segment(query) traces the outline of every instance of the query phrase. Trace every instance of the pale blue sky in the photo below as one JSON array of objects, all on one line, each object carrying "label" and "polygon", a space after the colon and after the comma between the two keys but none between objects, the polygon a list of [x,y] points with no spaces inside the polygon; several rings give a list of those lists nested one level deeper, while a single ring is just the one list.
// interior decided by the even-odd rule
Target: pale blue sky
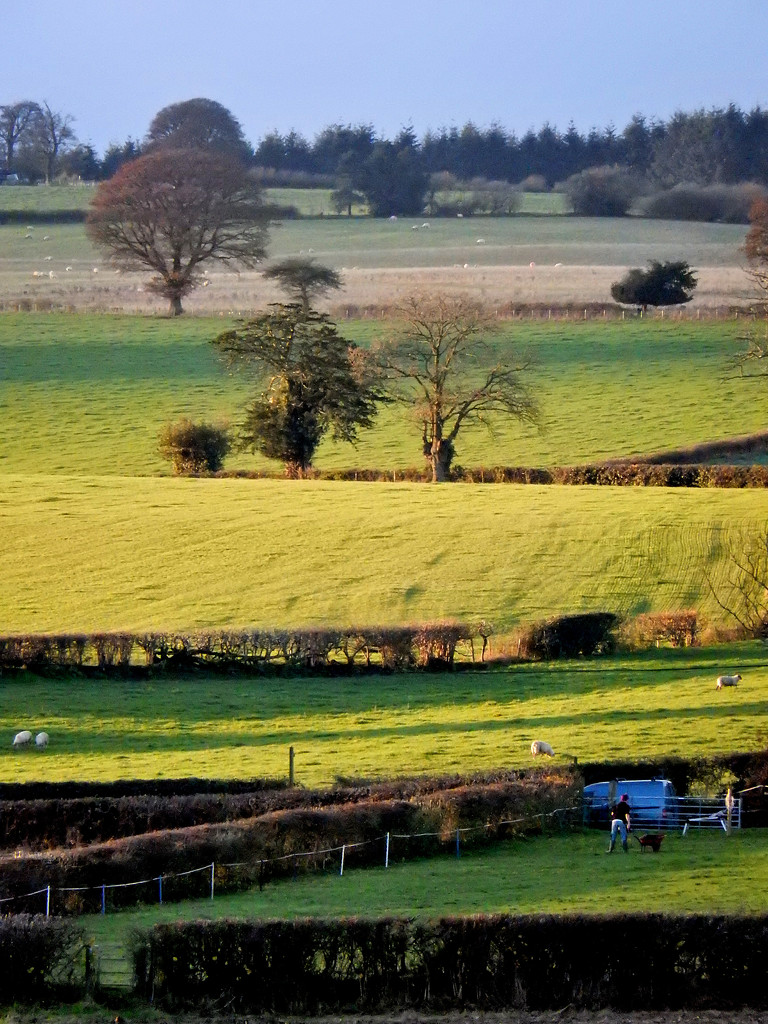
[{"label": "pale blue sky", "polygon": [[409,122],[420,136],[428,129],[473,122],[483,128],[495,121],[519,134],[548,122],[564,130],[571,118],[581,132],[613,123],[620,131],[635,111],[665,119],[675,111],[736,104],[743,109],[768,105],[768,0],[368,0],[16,0],[4,4],[1,16],[0,104],[22,99],[47,100],[53,108],[74,115],[77,135],[101,152],[109,142],[142,137],[154,113],[169,103],[201,96],[222,102],[239,120],[253,145],[269,131],[296,129],[309,139],[330,123],[368,123],[388,138]]}]

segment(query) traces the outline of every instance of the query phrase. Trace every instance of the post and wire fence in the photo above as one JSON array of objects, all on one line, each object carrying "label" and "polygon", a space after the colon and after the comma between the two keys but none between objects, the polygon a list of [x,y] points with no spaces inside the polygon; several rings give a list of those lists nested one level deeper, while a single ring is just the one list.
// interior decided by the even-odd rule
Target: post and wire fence
[{"label": "post and wire fence", "polygon": [[576,805],[510,819],[505,819],[483,825],[458,827],[450,831],[421,832],[412,834],[388,832],[372,839],[348,842],[326,848],[293,852],[270,858],[259,858],[249,861],[210,863],[181,872],[169,872],[133,881],[82,886],[55,886],[50,884],[30,892],[0,898],[0,914],[14,911],[12,904],[41,897],[42,905],[38,912],[48,917],[53,916],[56,897],[66,898],[68,894],[92,894],[96,896],[100,914],[106,914],[109,908],[107,896],[110,891],[148,886],[155,887],[156,898],[137,902],[162,904],[167,901],[167,883],[172,880],[199,874],[209,877],[204,891],[207,898],[214,900],[216,892],[216,867],[227,871],[245,868],[258,871],[258,885],[261,890],[268,869],[281,863],[292,862],[294,867],[303,859],[317,859],[324,863],[334,856],[339,858],[339,875],[343,877],[349,853],[378,844],[384,844],[383,867],[390,868],[394,842],[435,839],[450,845],[456,859],[461,859],[463,840],[473,833],[490,833],[501,828],[542,826],[547,819],[557,822],[562,827],[576,814],[576,820],[580,821],[581,807]]}]

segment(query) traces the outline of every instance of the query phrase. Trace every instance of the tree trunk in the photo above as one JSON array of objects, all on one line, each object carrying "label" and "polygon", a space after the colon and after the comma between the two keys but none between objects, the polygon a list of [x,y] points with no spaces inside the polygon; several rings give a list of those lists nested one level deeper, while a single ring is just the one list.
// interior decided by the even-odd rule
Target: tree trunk
[{"label": "tree trunk", "polygon": [[174,294],[169,297],[169,316],[177,316],[182,315],[183,311],[181,296],[177,294]]},{"label": "tree trunk", "polygon": [[436,439],[432,444],[426,453],[432,469],[432,482],[445,482],[449,479],[451,464],[454,452],[452,443],[445,439]]}]

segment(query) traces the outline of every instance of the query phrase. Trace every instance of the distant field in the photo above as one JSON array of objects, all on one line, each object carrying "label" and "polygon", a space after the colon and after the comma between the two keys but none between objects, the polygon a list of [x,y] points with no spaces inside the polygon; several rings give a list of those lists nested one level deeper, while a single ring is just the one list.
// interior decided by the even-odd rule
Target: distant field
[{"label": "distant field", "polygon": [[[39,214],[64,210],[87,210],[92,200],[97,185],[89,183],[76,185],[30,186],[10,186],[0,187],[0,219],[4,211],[32,211]],[[267,199],[282,205],[295,207],[302,216],[338,216],[331,203],[332,188],[301,189],[280,187],[264,189]],[[567,200],[563,194],[553,193],[521,193],[519,214],[560,214],[568,212]],[[365,207],[353,205],[353,214],[359,215],[365,212]]]},{"label": "distant field", "polygon": [[[310,255],[342,272],[346,288],[328,301],[336,309],[385,305],[418,287],[455,291],[469,290],[492,305],[610,302],[610,285],[629,266],[642,266],[650,259],[685,259],[700,271],[700,285],[691,308],[750,302],[753,290],[743,270],[739,248],[746,232],[742,226],[621,219],[521,216],[506,218],[401,218],[396,221],[352,217],[288,220],[271,230],[268,257],[273,260],[292,255]],[[0,308],[50,303],[56,308],[165,312],[163,303],[146,292],[147,274],[115,274],[104,257],[87,242],[84,225],[38,225],[29,233],[23,224],[0,225]],[[195,291],[186,304],[190,313],[227,313],[258,308],[280,294],[256,272],[237,274],[210,266],[209,287]]]},{"label": "distant field", "polygon": [[[568,763],[572,754],[582,762],[679,754],[693,758],[727,751],[761,749],[768,710],[768,657],[762,645],[752,642],[712,648],[650,651],[635,655],[513,667],[481,673],[423,674],[345,678],[274,679],[212,676],[202,672],[182,678],[161,673],[146,681],[73,677],[5,677],[0,692],[0,736],[12,737],[19,728],[44,729],[52,736],[47,751],[13,751],[9,742],[0,743],[0,777],[7,782],[35,779],[105,781],[122,778],[286,778],[289,746],[295,746],[296,782],[307,787],[331,784],[336,777],[381,777],[475,771],[531,765],[530,738],[545,735],[557,753],[554,764]],[[745,676],[738,689],[716,693],[715,679],[726,667]]]},{"label": "distant field", "polygon": [[[128,476],[170,472],[155,450],[161,425],[184,415],[197,419],[238,421],[253,384],[246,375],[228,376],[217,359],[209,341],[230,322],[225,319],[168,319],[94,315],[0,314],[0,471],[7,473],[51,473]],[[756,431],[766,427],[762,403],[737,380],[723,380],[728,358],[742,347],[740,323],[672,323],[627,321],[615,323],[506,323],[495,345],[501,357],[512,343],[519,352],[530,351],[537,362],[530,379],[540,397],[545,423],[544,433],[500,421],[492,437],[480,430],[460,434],[457,461],[465,466],[520,465],[561,465],[672,448]],[[374,429],[361,435],[359,447],[325,443],[316,459],[319,468],[374,467],[396,471],[422,462],[419,428],[403,406],[384,409]],[[343,324],[347,336],[365,345],[388,330],[386,325],[368,321]],[[228,467],[266,468],[267,462],[249,453],[231,457]]]},{"label": "distant field", "polygon": [[765,491],[493,485],[426,485],[5,475],[1,478],[0,525],[5,554],[0,562],[0,632],[130,630],[195,627],[382,624],[443,618],[490,619],[502,634],[518,623],[562,612],[608,609],[623,614],[691,606],[719,621],[726,621],[707,589],[706,570],[718,584],[725,570],[723,543],[742,528],[753,532],[765,525]]}]

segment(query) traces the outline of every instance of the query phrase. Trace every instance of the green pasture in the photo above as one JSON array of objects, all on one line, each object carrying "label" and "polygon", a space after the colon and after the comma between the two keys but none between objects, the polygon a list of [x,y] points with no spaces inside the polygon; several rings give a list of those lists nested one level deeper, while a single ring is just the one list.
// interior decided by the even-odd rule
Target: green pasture
[{"label": "green pasture", "polygon": [[38,216],[48,213],[54,214],[64,211],[80,210],[84,211],[88,209],[95,193],[96,185],[92,183],[80,183],[63,185],[28,185],[0,186],[0,221],[4,212],[31,212]]},{"label": "green pasture", "polygon": [[[7,676],[0,691],[0,775],[4,781],[49,780],[110,780],[122,778],[286,778],[290,746],[295,748],[296,783],[311,787],[329,784],[339,777],[383,778],[398,775],[458,773],[531,765],[531,738],[546,737],[556,751],[555,763],[663,756],[673,753],[694,757],[765,746],[768,705],[768,653],[759,643],[741,643],[714,648],[653,650],[631,655],[437,675],[413,673],[392,676],[263,678],[199,674],[130,680],[77,677]],[[21,728],[44,729],[52,736],[48,750],[12,750],[10,740]],[[716,675],[725,671],[743,674],[739,688],[716,692]]]},{"label": "green pasture", "polygon": [[[163,424],[181,417],[237,424],[256,382],[246,374],[227,374],[209,342],[230,323],[223,318],[176,319],[103,315],[0,313],[0,473],[134,476],[171,472],[157,453],[157,439]],[[744,347],[741,322],[507,322],[493,343],[494,357],[530,355],[535,362],[528,378],[541,403],[543,431],[511,421],[498,421],[492,434],[480,429],[462,431],[457,444],[457,462],[466,466],[520,465],[539,466],[566,465],[678,447],[758,431],[766,427],[763,388],[726,377],[728,360]],[[372,430],[362,433],[357,447],[326,442],[317,453],[316,464],[321,469],[370,468],[398,471],[422,463],[420,427],[403,404],[384,408]],[[343,322],[345,335],[367,345],[391,331],[385,323]],[[235,469],[282,469],[251,453],[231,455],[226,466]]]},{"label": "green pasture", "polygon": [[453,618],[465,620],[490,619],[503,634],[518,623],[579,610],[609,610],[622,614],[693,607],[711,620],[729,622],[708,590],[707,573],[720,588],[728,571],[726,543],[765,527],[766,491],[500,485],[451,485],[408,484],[4,475],[0,495],[0,527],[5,550],[0,565],[0,633],[201,628],[229,626],[371,625]]},{"label": "green pasture", "polygon": [[[512,217],[504,218],[399,218],[395,221],[362,217],[332,217],[286,220],[271,230],[268,248],[270,260],[311,252],[318,261],[337,268],[384,268],[529,265],[563,265],[642,266],[650,259],[685,259],[694,267],[741,266],[739,248],[745,236],[745,226],[644,220],[638,218]],[[98,266],[101,273],[109,273],[108,261],[87,241],[84,224],[38,225],[29,233],[24,224],[0,224],[0,291],[7,289],[3,279],[12,274],[30,277],[34,270],[64,274],[66,265],[80,271]]]},{"label": "green pasture", "polygon": [[728,837],[720,830],[667,836],[658,855],[641,854],[639,845],[632,841],[630,853],[606,856],[606,833],[559,835],[512,841],[484,850],[465,850],[459,860],[448,849],[444,856],[413,863],[393,863],[388,867],[354,870],[354,850],[349,853],[343,877],[336,872],[271,883],[261,891],[114,912],[82,918],[87,935],[96,942],[127,942],[132,928],[147,929],[157,923],[181,920],[333,918],[346,917],[374,918],[394,916],[425,918],[483,913],[538,914],[690,913],[711,914],[765,914],[768,879],[768,844],[763,830],[739,831]]}]

